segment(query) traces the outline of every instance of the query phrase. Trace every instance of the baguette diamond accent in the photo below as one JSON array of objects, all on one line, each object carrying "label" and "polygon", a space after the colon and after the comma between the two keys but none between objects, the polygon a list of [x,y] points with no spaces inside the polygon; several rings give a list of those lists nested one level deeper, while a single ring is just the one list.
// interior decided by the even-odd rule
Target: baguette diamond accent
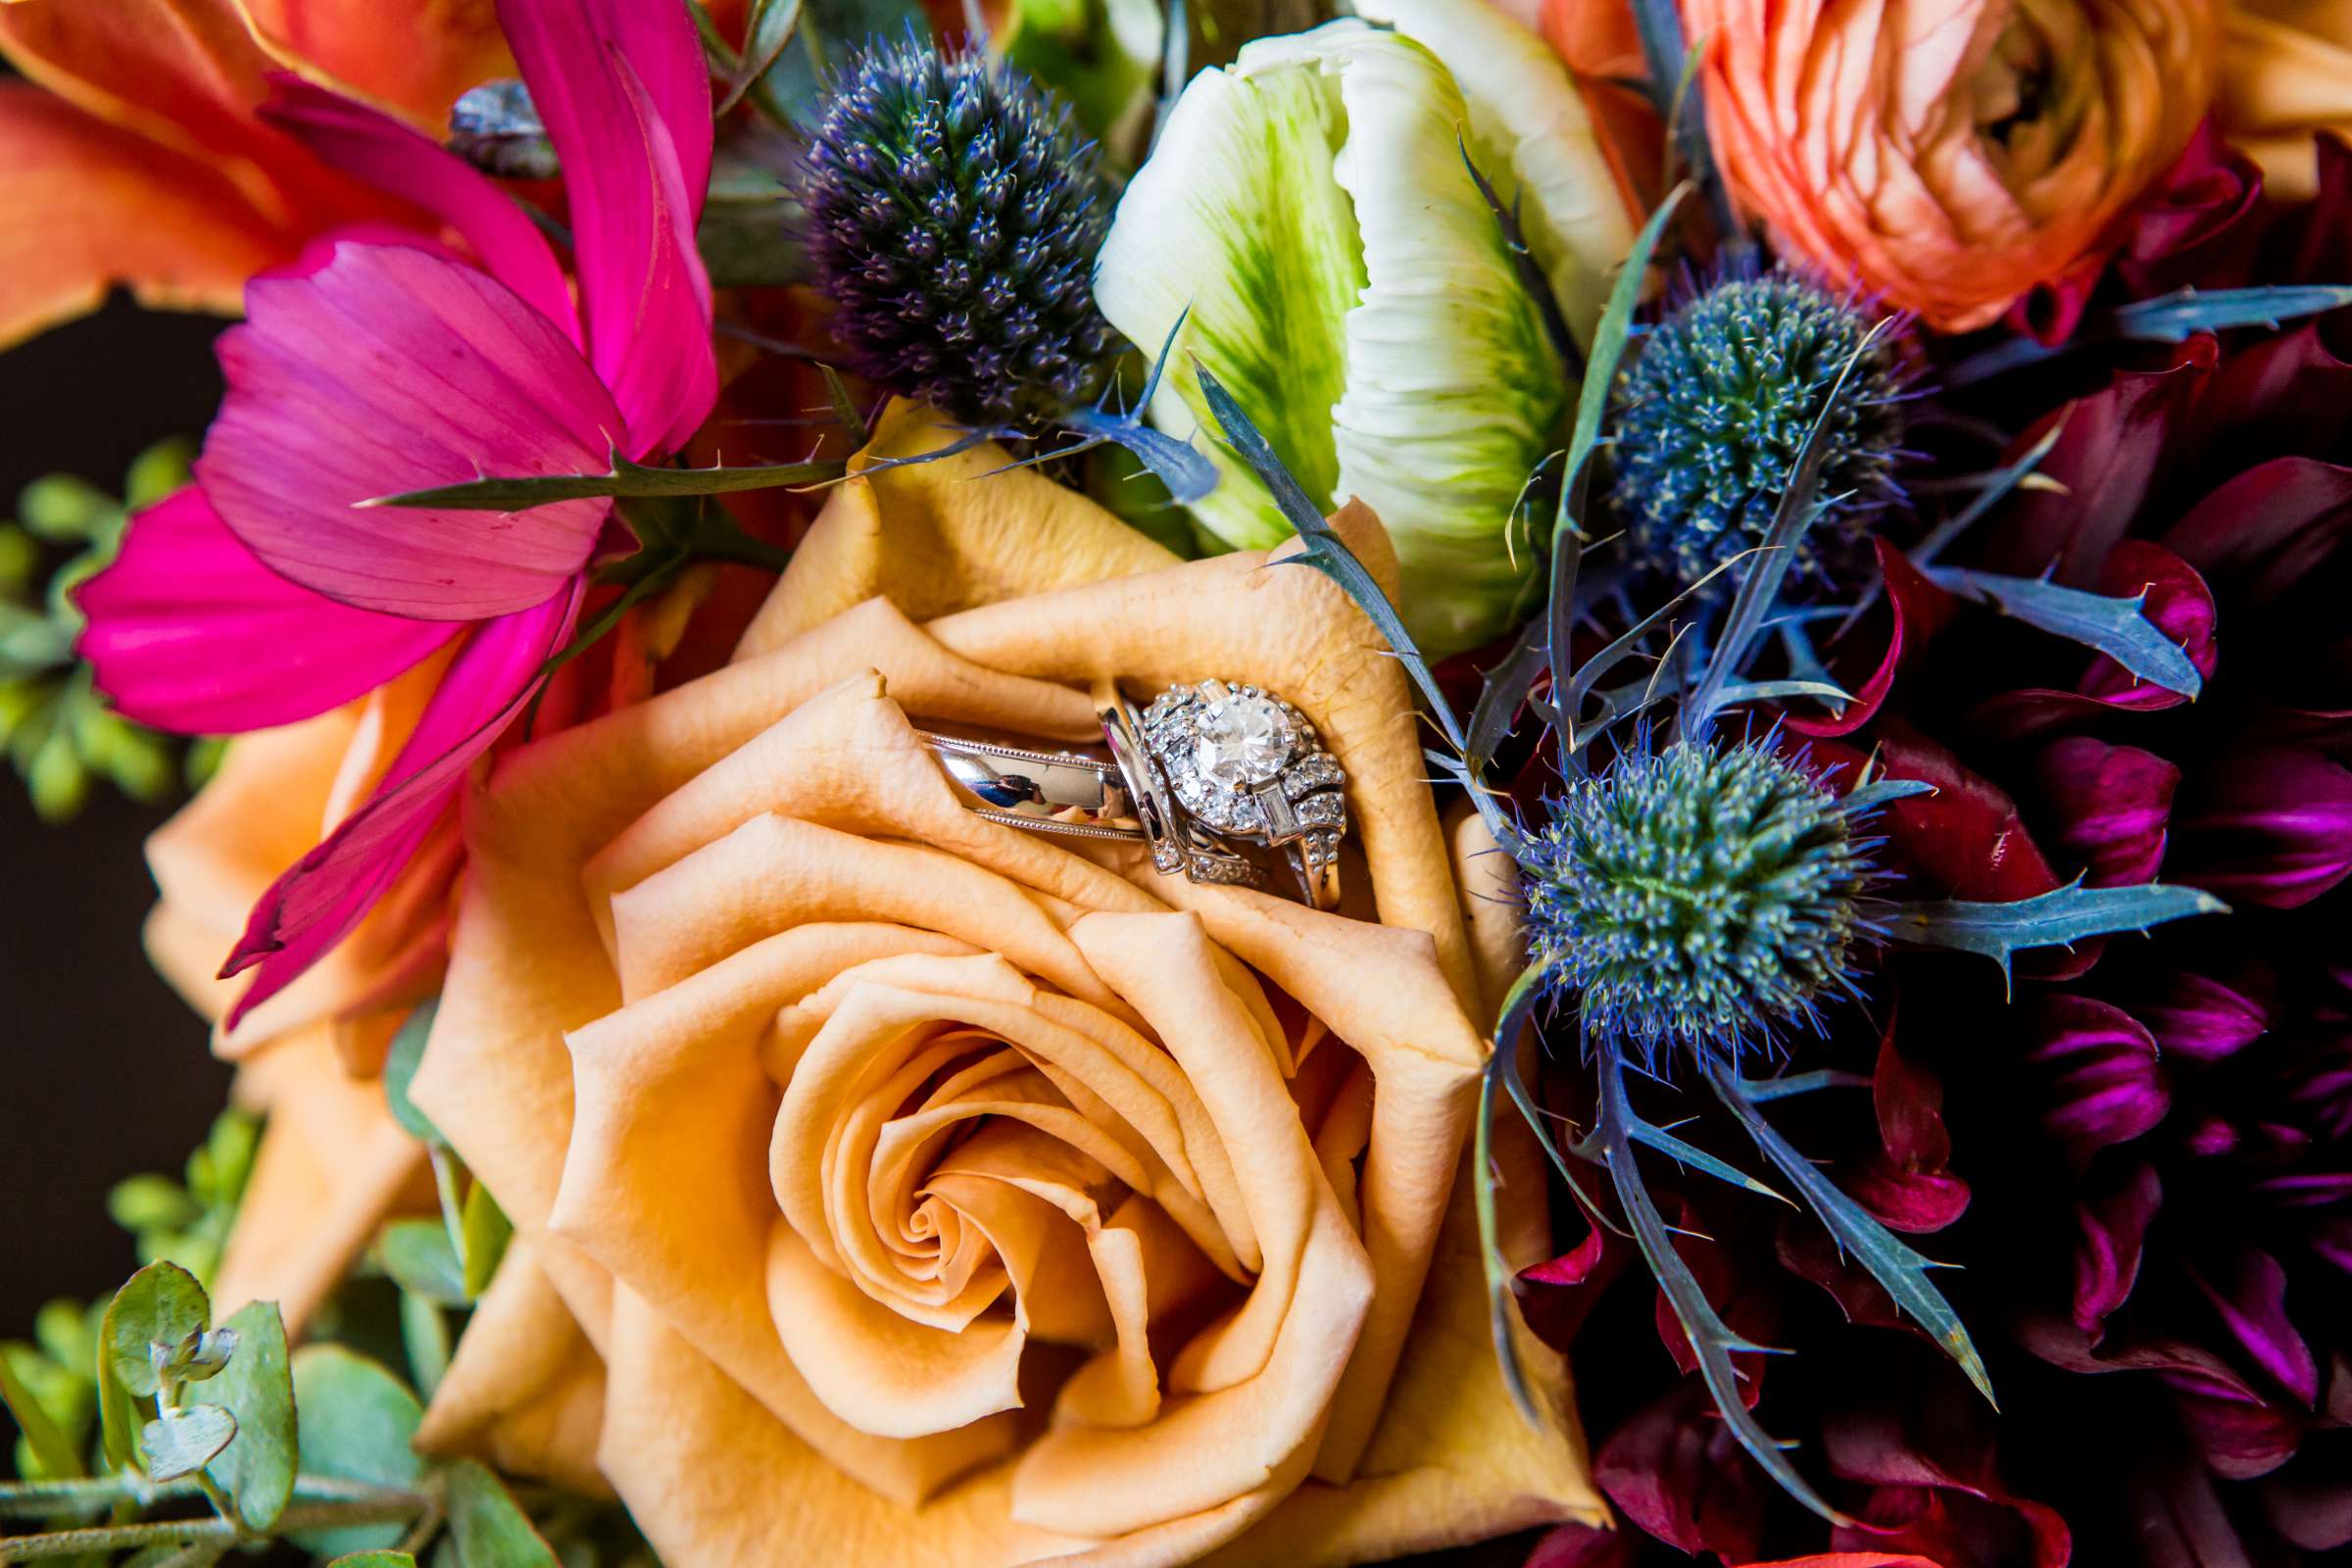
[{"label": "baguette diamond accent", "polygon": [[[1182,808],[1201,827],[1229,842],[1277,852],[1308,883],[1336,863],[1339,844],[1346,830],[1345,772],[1323,748],[1314,727],[1289,701],[1258,687],[1213,679],[1162,691],[1141,716],[1141,729],[1150,758]],[[1237,880],[1221,862],[1215,880]]]}]

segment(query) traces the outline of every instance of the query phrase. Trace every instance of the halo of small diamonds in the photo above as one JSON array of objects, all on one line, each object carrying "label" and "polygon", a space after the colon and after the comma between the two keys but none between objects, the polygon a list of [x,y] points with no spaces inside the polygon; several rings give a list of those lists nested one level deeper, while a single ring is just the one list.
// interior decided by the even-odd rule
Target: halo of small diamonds
[{"label": "halo of small diamonds", "polygon": [[1323,748],[1314,726],[1289,701],[1255,686],[1211,680],[1163,690],[1143,713],[1144,738],[1152,760],[1186,811],[1215,833],[1270,847],[1296,847],[1312,872],[1333,864],[1347,827],[1344,771]]}]

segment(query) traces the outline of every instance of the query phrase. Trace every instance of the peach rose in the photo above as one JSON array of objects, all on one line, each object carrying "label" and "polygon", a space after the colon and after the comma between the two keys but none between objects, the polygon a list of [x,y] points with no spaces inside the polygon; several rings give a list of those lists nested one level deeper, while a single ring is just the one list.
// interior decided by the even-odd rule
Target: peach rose
[{"label": "peach rose", "polygon": [[[511,757],[466,810],[467,876],[445,993],[414,1095],[515,1219],[531,1275],[477,1316],[427,1419],[427,1443],[495,1444],[527,1406],[544,1441],[602,1389],[596,1463],[674,1568],[800,1559],[953,1565],[1038,1561],[1349,1563],[1602,1512],[1567,1420],[1535,1430],[1511,1408],[1490,1351],[1462,1158],[1483,1049],[1481,965],[1426,785],[1406,681],[1364,618],[1321,576],[1246,553],[1182,564],[1083,499],[982,452],[854,480],[837,491],[729,668]],[[966,811],[912,726],[942,721],[1070,743],[1097,735],[1096,699],[1115,683],[1136,694],[1223,672],[1284,691],[1314,721],[1351,779],[1354,918],[1155,876],[1130,846],[1026,835]],[[563,1354],[472,1354],[475,1336],[548,1347],[562,1302],[580,1335]],[[897,408],[870,454],[938,441],[926,416]],[[1360,510],[1336,519],[1376,571],[1395,572],[1378,524]],[[1529,1255],[1542,1241],[1541,1181],[1509,1186]]]},{"label": "peach rose", "polygon": [[2112,226],[2143,188],[2173,163],[2206,111],[2220,61],[2224,23],[2218,0],[1891,0],[1831,8],[1814,0],[1685,0],[1685,27],[1709,50],[1702,73],[1713,149],[1737,202],[1766,225],[1781,252],[1869,289],[1946,332],[1987,325],[2035,285],[2101,263]]},{"label": "peach rose", "polygon": [[2344,0],[2242,0],[2230,8],[2216,114],[2228,139],[2261,166],[2270,194],[2304,200],[2316,193],[2318,174],[2313,139],[2315,131],[2352,137],[2352,4]]}]

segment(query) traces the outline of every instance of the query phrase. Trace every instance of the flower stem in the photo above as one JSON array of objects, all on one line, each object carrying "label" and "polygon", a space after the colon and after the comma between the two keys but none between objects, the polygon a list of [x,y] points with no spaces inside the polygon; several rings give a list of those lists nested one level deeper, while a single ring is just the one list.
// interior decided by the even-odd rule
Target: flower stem
[{"label": "flower stem", "polygon": [[[234,1544],[245,1538],[240,1523],[227,1518],[216,1517],[86,1528],[0,1540],[0,1562],[15,1563],[92,1552],[124,1550],[159,1544],[208,1543]],[[431,1502],[418,1494],[387,1491],[375,1497],[295,1504],[281,1515],[274,1533],[283,1535],[368,1524],[407,1522]]]}]

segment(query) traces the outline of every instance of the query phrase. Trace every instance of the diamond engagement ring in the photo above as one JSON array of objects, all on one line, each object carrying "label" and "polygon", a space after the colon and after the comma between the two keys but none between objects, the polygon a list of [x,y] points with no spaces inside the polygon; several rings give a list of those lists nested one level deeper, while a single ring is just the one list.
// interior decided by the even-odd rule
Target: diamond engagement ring
[{"label": "diamond engagement ring", "polygon": [[1348,828],[1344,774],[1307,719],[1290,702],[1260,688],[1212,680],[1163,690],[1145,710],[1123,700],[1101,712],[1108,757],[1045,752],[935,734],[924,736],[976,813],[1001,823],[1047,834],[1144,842],[1157,870],[1201,882],[1266,889],[1277,882],[1314,907],[1330,910],[1339,905],[1339,846]]}]

